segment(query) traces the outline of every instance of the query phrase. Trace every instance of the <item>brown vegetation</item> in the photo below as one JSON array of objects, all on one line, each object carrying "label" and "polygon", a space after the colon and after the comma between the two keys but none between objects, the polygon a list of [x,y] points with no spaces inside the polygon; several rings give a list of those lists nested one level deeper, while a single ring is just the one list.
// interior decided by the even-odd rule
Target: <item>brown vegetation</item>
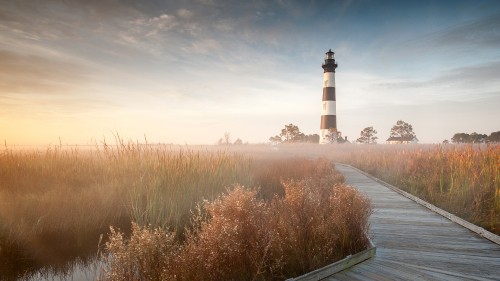
[{"label": "brown vegetation", "polygon": [[[261,199],[263,193],[238,186],[214,201],[205,201],[193,218],[194,228],[186,234],[186,240],[177,244],[167,243],[175,235],[158,230],[139,229],[136,225],[129,241],[119,232],[113,231],[110,241],[106,245],[109,252],[108,261],[109,266],[106,276],[108,280],[268,280],[297,276],[338,260],[349,254],[353,254],[366,248],[368,244],[367,236],[370,205],[367,200],[351,187],[341,184],[342,176],[332,169],[332,165],[327,160],[315,160],[295,159],[288,172],[293,174],[297,166],[312,173],[303,177],[281,181],[284,195]],[[273,184],[274,178],[280,178],[280,174],[274,173],[261,182],[261,189],[266,189],[266,182]],[[271,172],[284,163],[272,161],[273,165],[265,165]],[[166,248],[162,250],[149,246],[163,240]]]},{"label": "brown vegetation", "polygon": [[[339,163],[350,164],[398,187],[470,222],[480,226],[496,234],[500,234],[500,144],[467,144],[427,145],[423,144],[413,145],[309,145],[305,144],[281,145],[271,154],[278,155],[289,155],[314,157],[325,157]],[[263,148],[256,146],[241,152],[257,154],[262,153]]]},{"label": "brown vegetation", "polygon": [[500,145],[444,145],[426,146],[418,145],[416,146],[368,146],[350,150],[349,155],[338,155],[342,160],[390,183],[460,217],[500,235]]},{"label": "brown vegetation", "polygon": [[[334,260],[363,246],[363,238],[350,240],[354,234],[345,231],[357,228],[342,222],[355,213],[343,216],[337,211],[332,218],[325,215],[309,223],[315,230],[306,233],[290,235],[301,229],[299,224],[293,228],[283,224],[285,213],[283,209],[291,209],[292,195],[306,185],[310,189],[302,198],[324,199],[310,193],[316,186],[334,188],[336,196],[344,189],[346,194],[355,194],[352,189],[334,185],[343,179],[328,160],[309,160],[292,153],[284,157],[268,147],[260,147],[266,150],[252,157],[226,150],[209,151],[205,148],[182,148],[166,146],[125,143],[118,139],[118,145],[112,146],[105,144],[88,149],[66,149],[62,147],[51,147],[43,151],[6,149],[0,153],[0,268],[3,278],[14,279],[24,272],[48,265],[53,266],[63,265],[62,270],[72,270],[66,263],[77,258],[95,257],[100,237],[103,233],[105,242],[110,224],[116,228],[111,234],[110,251],[124,254],[113,257],[118,261],[139,264],[139,272],[148,272],[154,275],[150,268],[171,268],[172,259],[159,261],[157,257],[176,256],[175,263],[188,260],[194,256],[193,251],[200,251],[216,241],[203,240],[211,223],[217,229],[216,209],[233,208],[228,205],[237,193],[247,199],[252,198],[251,209],[233,214],[233,223],[238,223],[246,211],[247,223],[238,227],[250,227],[253,222],[255,231],[232,239],[238,243],[255,243],[251,267],[240,270],[258,278],[298,274],[322,263]],[[278,259],[271,262],[270,258],[285,256],[299,248],[285,248],[289,236],[298,238],[313,235],[317,240],[323,234],[338,240],[334,252],[318,246],[308,245],[309,256],[301,252],[295,254],[305,255],[288,261]],[[286,243],[265,253],[259,252],[267,240]],[[203,211],[193,218],[199,223],[191,225],[191,210],[205,199]],[[362,238],[366,233],[366,222],[362,216],[348,221],[361,224],[357,229]],[[107,270],[117,276],[131,274],[126,268],[111,267]],[[292,213],[286,214],[286,221],[294,222]],[[312,209],[311,214],[322,214],[320,209]],[[337,219],[337,224],[319,223]],[[259,187],[251,190],[236,186]],[[327,245],[327,241],[319,240],[318,245]],[[275,236],[270,237],[271,222]],[[232,191],[221,197],[229,186]],[[273,216],[273,221],[261,219]],[[312,185],[312,178],[320,180]],[[313,243],[314,239],[302,240]],[[234,255],[231,261],[238,262]],[[132,230],[131,221],[136,222]],[[162,278],[169,277],[162,272]],[[369,209],[361,208],[362,213]],[[224,247],[219,252],[224,253]]]},{"label": "brown vegetation", "polygon": [[3,276],[14,276],[25,270],[37,268],[45,265],[60,266],[77,257],[95,256],[100,235],[108,232],[110,224],[130,232],[131,220],[143,225],[162,226],[168,224],[173,230],[185,228],[190,210],[203,198],[215,198],[228,186],[237,182],[244,184],[249,180],[249,158],[221,151],[215,152],[201,152],[173,149],[167,146],[142,145],[122,142],[117,146],[101,145],[88,150],[66,149],[59,147],[51,147],[43,151],[18,151],[7,149],[0,153],[0,268]]}]

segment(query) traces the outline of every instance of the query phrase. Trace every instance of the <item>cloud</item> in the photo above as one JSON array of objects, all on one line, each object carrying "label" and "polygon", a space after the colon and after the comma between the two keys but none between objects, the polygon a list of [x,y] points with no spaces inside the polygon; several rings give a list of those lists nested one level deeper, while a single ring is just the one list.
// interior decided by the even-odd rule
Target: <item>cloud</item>
[{"label": "cloud", "polygon": [[97,30],[102,20],[96,18],[96,11],[99,9],[79,5],[75,8],[75,1],[62,2],[56,1],[36,2],[22,1],[5,1],[0,8],[0,25],[5,32],[17,34],[21,38],[36,40],[59,40],[73,38],[79,38],[81,30]]},{"label": "cloud", "polygon": [[493,16],[484,18],[477,21],[453,27],[436,33],[431,35],[433,42],[437,45],[452,46],[463,45],[498,48],[500,44],[500,14],[498,14]]},{"label": "cloud", "polygon": [[88,81],[89,69],[82,65],[53,58],[48,58],[35,55],[26,55],[4,50],[0,50],[0,71],[2,74],[0,77],[0,92],[13,94],[18,93],[33,95],[41,93],[49,93],[53,95],[69,94],[76,89],[81,89]]},{"label": "cloud", "polygon": [[194,13],[189,10],[185,9],[181,9],[177,10],[177,15],[181,18],[185,19],[189,19],[192,18],[193,14]]},{"label": "cloud", "polygon": [[[500,44],[500,13],[492,16],[486,16],[477,18],[466,23],[460,23],[442,28],[441,25],[432,26],[439,29],[415,36],[416,33],[407,33],[413,34],[412,38],[401,41],[398,43],[395,39],[390,45],[386,42],[382,42],[381,55],[385,58],[400,61],[402,57],[405,58],[425,61],[426,58],[435,57],[433,58],[444,57],[450,58],[453,57],[459,62],[463,59],[476,56],[479,60],[483,54],[479,52],[495,52],[498,56],[498,47]],[[395,29],[398,35],[406,34],[396,27]],[[394,36],[396,35],[388,32],[387,36]]]},{"label": "cloud", "polygon": [[391,81],[380,83],[377,86],[381,88],[399,90],[405,89],[426,88],[434,88],[436,89],[452,87],[460,92],[464,90],[473,90],[477,93],[484,89],[494,88],[498,89],[500,85],[500,61],[495,61],[490,63],[462,67],[444,71],[437,76],[430,79],[422,80],[405,79],[398,81]]},{"label": "cloud", "polygon": [[203,39],[195,41],[192,41],[190,45],[185,47],[183,47],[183,50],[190,54],[207,54],[216,52],[220,52],[222,50],[221,46],[218,41],[212,38],[206,38],[208,39]]},{"label": "cloud", "polygon": [[158,33],[160,31],[167,31],[172,29],[180,24],[177,21],[175,16],[166,14],[162,14],[156,17],[148,18],[141,18],[131,21],[134,25],[142,27],[149,28],[149,30],[140,30],[142,31],[146,31],[147,36]]}]

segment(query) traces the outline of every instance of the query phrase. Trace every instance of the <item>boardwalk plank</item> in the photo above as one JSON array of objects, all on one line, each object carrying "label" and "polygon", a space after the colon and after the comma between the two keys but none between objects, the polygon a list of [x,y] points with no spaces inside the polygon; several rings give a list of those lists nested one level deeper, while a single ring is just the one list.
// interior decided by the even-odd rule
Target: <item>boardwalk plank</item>
[{"label": "boardwalk plank", "polygon": [[372,179],[364,175],[352,167],[337,165],[337,169],[344,175],[347,183],[353,185],[371,199],[374,211],[370,219],[372,239],[377,248],[377,254],[374,258],[331,276],[327,280],[482,280],[500,280],[500,246],[401,195]]}]

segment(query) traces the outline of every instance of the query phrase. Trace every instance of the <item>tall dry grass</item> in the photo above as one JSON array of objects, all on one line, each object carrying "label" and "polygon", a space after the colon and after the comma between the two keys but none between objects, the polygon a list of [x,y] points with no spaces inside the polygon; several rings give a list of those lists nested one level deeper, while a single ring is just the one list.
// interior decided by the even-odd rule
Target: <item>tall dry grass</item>
[{"label": "tall dry grass", "polygon": [[4,276],[12,276],[28,268],[36,268],[48,263],[58,266],[64,264],[67,260],[95,252],[100,234],[106,232],[110,223],[126,226],[123,221],[127,216],[126,208],[122,207],[126,199],[118,190],[118,184],[108,181],[109,172],[104,162],[90,155],[86,155],[76,150],[62,150],[58,148],[49,148],[44,151],[19,151],[5,150],[0,156],[0,256]]},{"label": "tall dry grass", "polygon": [[[280,183],[289,179],[303,180],[307,177],[321,178],[323,182],[342,181],[342,176],[335,172],[330,162],[309,160],[292,153],[274,155],[273,150],[263,147],[257,156],[226,150],[203,148],[198,149],[126,142],[117,137],[116,144],[110,145],[104,142],[91,148],[68,148],[61,146],[54,146],[41,150],[17,150],[6,148],[0,152],[0,273],[3,279],[14,280],[20,276],[30,279],[30,273],[40,268],[53,268],[55,272],[61,271],[61,276],[66,276],[72,268],[67,261],[78,260],[84,263],[94,257],[101,237],[106,241],[110,226],[121,229],[123,244],[118,252],[132,250],[140,258],[139,251],[146,261],[139,268],[151,266],[158,255],[178,251],[179,243],[193,240],[193,232],[198,230],[191,223],[191,210],[204,200],[212,202],[237,183],[242,186],[260,186],[259,190],[254,190],[255,200],[267,208],[272,204],[278,206],[275,196],[286,199],[286,186]],[[201,221],[209,212],[208,204],[197,220]],[[157,245],[168,246],[172,238],[175,242],[174,247],[167,250]],[[309,266],[291,265],[300,272]],[[278,271],[266,271],[265,276],[275,276]],[[114,231],[111,237],[118,241],[118,232]],[[139,236],[154,244],[146,244]],[[170,263],[160,265],[168,269]],[[267,268],[267,262],[259,267]],[[52,276],[51,271],[43,271]],[[312,261],[305,264],[318,264]],[[264,276],[260,272],[255,276]]]},{"label": "tall dry grass", "polygon": [[[414,145],[330,145],[296,144],[278,146],[274,151],[266,153],[276,156],[290,155],[314,158],[319,157],[326,157],[336,162],[350,164],[355,166],[435,205],[486,229],[500,235],[500,144],[490,144],[460,145],[453,144],[441,145],[424,144]],[[243,149],[235,147],[235,152],[261,154],[263,147],[253,146]]]},{"label": "tall dry grass", "polygon": [[212,152],[196,151],[175,147],[126,143],[118,139],[118,145],[101,144],[89,150],[67,149],[58,146],[39,151],[6,149],[0,152],[0,263],[2,275],[13,279],[24,271],[50,265],[63,268],[67,261],[80,257],[92,256],[97,250],[97,243],[101,234],[107,234],[110,225],[118,226],[129,234],[132,220],[142,225],[161,226],[167,225],[180,233],[189,222],[188,216],[191,209],[203,198],[215,198],[228,186],[238,182],[246,184],[249,179],[250,158],[223,151]]},{"label": "tall dry grass", "polygon": [[347,147],[339,151],[331,151],[331,156],[338,161],[348,163],[359,168],[396,186],[460,217],[495,233],[500,235],[500,145],[377,145],[373,146],[357,146]]},{"label": "tall dry grass", "polygon": [[[342,184],[343,178],[327,160],[310,160],[299,158],[279,162],[275,160],[259,163],[268,171],[280,171],[284,173],[263,173],[259,170],[258,175],[264,175],[260,180],[260,189],[250,189],[238,185],[213,201],[205,201],[193,216],[193,227],[187,231],[185,240],[174,243],[167,242],[175,234],[162,231],[136,227],[130,239],[126,239],[120,232],[114,231],[110,241],[106,245],[109,252],[107,259],[109,265],[106,274],[108,280],[278,280],[299,275],[340,259],[345,256],[365,249],[367,245],[368,219],[370,212],[370,203],[354,189]],[[275,180],[280,178],[283,194],[265,198],[264,194],[271,193],[261,191],[266,189],[275,190]],[[150,247],[151,243],[165,245],[164,249]],[[311,173],[298,173],[297,166]],[[285,175],[296,175],[289,178]]]}]

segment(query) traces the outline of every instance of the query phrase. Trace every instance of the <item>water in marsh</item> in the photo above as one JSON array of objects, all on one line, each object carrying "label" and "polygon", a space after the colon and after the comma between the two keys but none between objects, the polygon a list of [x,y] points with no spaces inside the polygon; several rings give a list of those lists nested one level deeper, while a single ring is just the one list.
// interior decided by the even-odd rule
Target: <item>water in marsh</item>
[{"label": "water in marsh", "polygon": [[95,260],[84,262],[72,262],[66,270],[66,271],[59,272],[53,269],[42,269],[32,273],[18,279],[25,281],[50,281],[54,280],[81,281],[97,280],[102,268],[102,264],[99,260],[93,259]]},{"label": "water in marsh", "polygon": [[21,261],[14,267],[7,268],[5,263],[0,265],[0,280],[5,281],[35,281],[63,280],[82,281],[95,280],[98,278],[103,266],[102,262],[95,258],[92,258],[84,261],[80,259],[74,261],[70,261],[63,265],[56,266],[52,265],[46,265],[38,268],[28,267],[26,262]]},{"label": "water in marsh", "polygon": [[52,251],[45,252],[45,258],[40,258],[40,254],[31,255],[27,249],[23,249],[21,245],[12,245],[0,240],[0,281],[11,281],[24,280],[28,281],[43,280],[72,280],[77,281],[92,280],[96,280],[102,270],[103,264],[98,258],[99,254],[95,249],[92,253],[87,253],[86,257],[80,252],[80,256],[76,256],[72,253],[67,255],[55,255],[56,251]]}]

